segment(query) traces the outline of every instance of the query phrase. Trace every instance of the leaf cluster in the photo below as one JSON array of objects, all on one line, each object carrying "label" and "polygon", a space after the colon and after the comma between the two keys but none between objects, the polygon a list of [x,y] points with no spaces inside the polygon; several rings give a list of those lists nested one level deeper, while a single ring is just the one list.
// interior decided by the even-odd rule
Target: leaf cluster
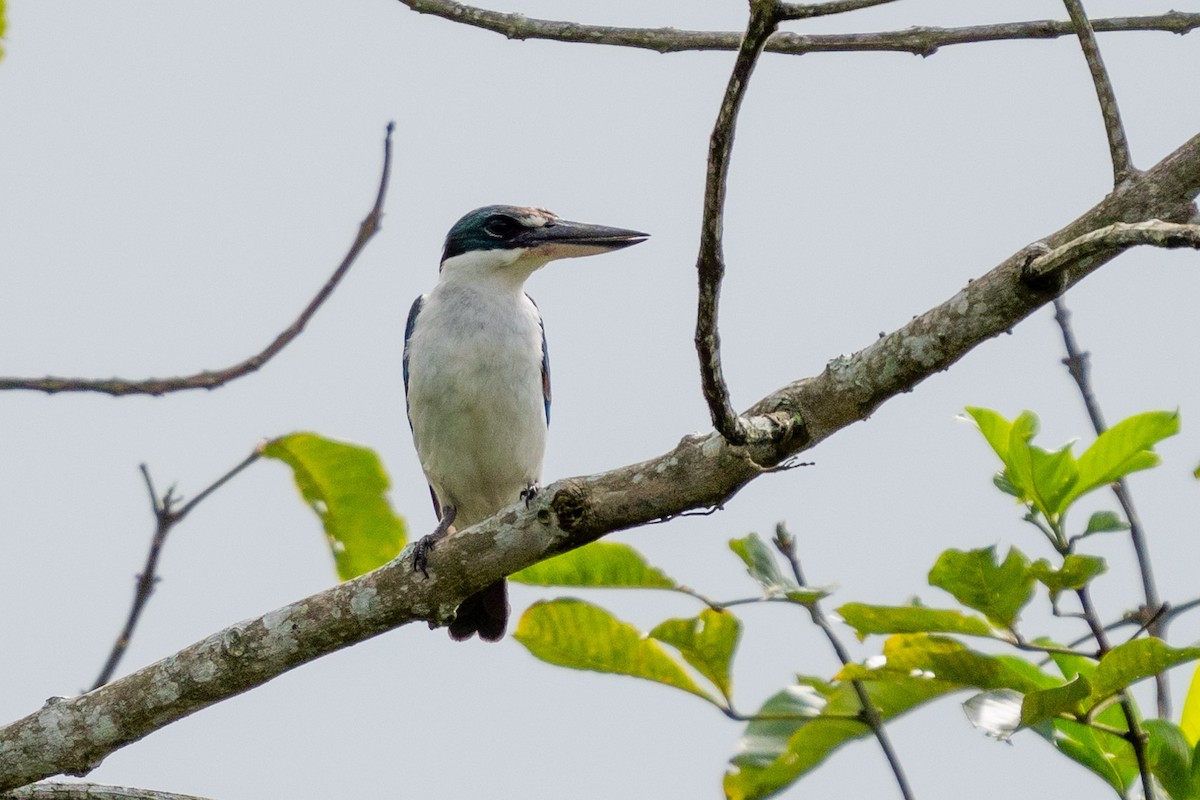
[{"label": "leaf cluster", "polygon": [[[1101,778],[1121,796],[1129,794],[1140,772],[1134,738],[1142,737],[1150,772],[1172,798],[1200,798],[1200,767],[1195,748],[1200,730],[1200,690],[1189,693],[1181,726],[1166,720],[1146,720],[1135,730],[1118,702],[1131,685],[1200,656],[1200,647],[1175,648],[1154,637],[1138,637],[1112,647],[1098,641],[1089,649],[1074,649],[1042,637],[1028,638],[1021,629],[1021,612],[1042,592],[1057,612],[1062,595],[1083,593],[1107,568],[1102,558],[1075,551],[1085,537],[1128,528],[1115,511],[1096,511],[1077,534],[1067,535],[1066,516],[1078,499],[1131,473],[1160,463],[1152,445],[1180,429],[1177,412],[1139,413],[1106,431],[1076,459],[1069,444],[1051,452],[1033,444],[1039,420],[1027,411],[1011,421],[988,409],[967,409],[1003,466],[994,483],[1025,506],[1026,516],[1054,546],[1054,558],[1032,560],[1015,546],[1002,555],[993,547],[943,551],[928,573],[928,583],[950,595],[958,606],[843,604],[836,611],[862,642],[873,636],[885,636],[878,654],[857,663],[848,659],[833,676],[800,675],[765,701],[753,714],[742,714],[735,705],[732,668],[744,630],[735,608],[762,602],[789,604],[828,627],[819,606],[831,591],[805,584],[795,553],[795,540],[780,528],[771,546],[755,533],[728,542],[757,588],[757,595],[719,603],[667,576],[628,544],[599,541],[525,569],[510,578],[529,585],[578,589],[646,589],[686,594],[704,604],[696,616],[666,619],[645,632],[586,599],[566,597],[535,602],[522,616],[513,636],[534,656],[555,666],[641,678],[699,697],[746,726],[723,780],[725,796],[739,800],[769,797],[790,786],[847,743],[876,733],[874,728],[939,697],[970,690],[964,707],[971,722],[1000,740],[1029,729]],[[372,451],[308,434],[293,434],[265,445],[264,454],[290,465],[300,492],[322,521],[341,579],[353,577],[396,557],[405,543],[405,526],[386,501],[387,477]],[[1026,653],[1047,657],[1040,665]]]}]

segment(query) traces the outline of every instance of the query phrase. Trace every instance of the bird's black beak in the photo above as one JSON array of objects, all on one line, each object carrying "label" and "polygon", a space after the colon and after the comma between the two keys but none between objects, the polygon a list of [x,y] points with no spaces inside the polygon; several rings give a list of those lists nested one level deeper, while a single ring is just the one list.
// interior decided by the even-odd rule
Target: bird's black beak
[{"label": "bird's black beak", "polygon": [[640,243],[649,238],[649,234],[637,231],[607,226],[556,219],[542,226],[529,229],[521,235],[523,245],[542,255],[557,259],[593,255],[623,248]]}]

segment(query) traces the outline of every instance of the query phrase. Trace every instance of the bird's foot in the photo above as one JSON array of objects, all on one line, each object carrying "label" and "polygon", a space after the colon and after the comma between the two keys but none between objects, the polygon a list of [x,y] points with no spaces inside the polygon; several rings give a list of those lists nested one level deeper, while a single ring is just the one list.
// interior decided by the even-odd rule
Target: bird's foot
[{"label": "bird's foot", "polygon": [[537,483],[531,483],[520,493],[520,497],[525,503],[526,508],[528,508],[533,500],[541,492],[541,486]]},{"label": "bird's foot", "polygon": [[428,554],[433,548],[437,540],[431,534],[423,537],[417,541],[414,547],[412,558],[414,572],[420,571],[427,578],[430,576],[427,570],[428,558]]},{"label": "bird's foot", "polygon": [[453,506],[443,509],[443,515],[434,531],[418,540],[414,546],[413,553],[413,572],[420,571],[427,579],[429,575],[427,570],[429,554],[437,543],[447,535],[456,515],[456,510]]}]

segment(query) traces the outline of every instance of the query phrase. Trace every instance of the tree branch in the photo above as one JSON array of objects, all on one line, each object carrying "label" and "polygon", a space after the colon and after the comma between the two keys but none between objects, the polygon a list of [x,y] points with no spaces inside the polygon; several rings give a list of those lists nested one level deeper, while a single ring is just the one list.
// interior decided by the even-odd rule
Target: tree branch
[{"label": "tree branch", "polygon": [[722,242],[724,205],[727,188],[727,179],[738,113],[754,69],[766,40],[776,29],[779,19],[779,8],[774,0],[751,0],[748,26],[723,97],[710,139],[697,270],[699,282],[695,345],[699,356],[702,388],[714,427],[733,445],[747,442],[747,429],[732,407],[721,364],[718,319],[720,289],[725,270]]},{"label": "tree branch", "polygon": [[1155,219],[1143,222],[1127,223],[1114,223],[1089,232],[1054,249],[1043,253],[1032,260],[1025,269],[1026,279],[1035,284],[1044,284],[1051,281],[1063,270],[1076,263],[1079,259],[1089,257],[1095,254],[1124,250],[1138,245],[1150,245],[1166,249],[1187,248],[1200,249],[1200,224],[1166,223]]},{"label": "tree branch", "polygon": [[62,392],[94,392],[118,396],[140,394],[157,395],[192,389],[214,389],[260,369],[296,338],[338,285],[369,241],[379,229],[391,166],[391,139],[395,123],[388,123],[384,145],[384,159],[379,188],[373,207],[360,225],[359,233],[338,268],[292,324],[275,338],[265,349],[235,365],[216,371],[205,371],[187,376],[134,380],[119,378],[97,379],[56,377],[32,378],[0,378],[0,390],[32,390],[52,394]]},{"label": "tree branch", "polygon": [[156,527],[143,569],[137,576],[134,599],[126,621],[114,644],[104,665],[91,689],[96,689],[109,681],[127,649],[141,615],[154,590],[158,580],[156,573],[157,564],[168,534],[193,508],[260,457],[260,451],[256,451],[215,481],[190,501],[176,509],[177,498],[172,487],[159,498],[146,465],[142,464],[140,468],[150,497],[151,509],[156,521]]},{"label": "tree branch", "polygon": [[[861,706],[862,718],[871,729],[890,767],[901,794],[905,800],[914,800],[914,795],[898,756],[892,745],[879,710],[874,704],[863,682],[852,678],[851,683]],[[813,623],[822,631],[843,667],[853,662],[850,656],[821,607],[819,600],[805,604]],[[789,533],[783,523],[776,525],[775,545],[788,561],[798,585],[802,588],[807,586],[797,552],[795,537]]]},{"label": "tree branch", "polygon": [[153,790],[147,790],[90,783],[38,783],[0,795],[0,800],[207,800],[200,797]]},{"label": "tree branch", "polygon": [[[1145,532],[1125,480],[1122,478],[1112,485],[1113,492],[1124,511],[1130,527],[1130,536],[1139,568],[1147,612],[1154,615],[1146,626],[1151,635],[1163,639],[1167,623],[1166,614],[1158,613],[1163,607],[1156,585]],[[1096,435],[1108,429],[1090,383],[1089,353],[1079,348],[1070,321],[1070,313],[1061,297],[1054,301],[1055,319],[1061,331],[1067,355],[1062,361],[1077,386]],[[1160,718],[1170,718],[1170,697],[1169,682],[1165,673],[1155,675],[1158,714]]]},{"label": "tree branch", "polygon": [[[519,14],[502,13],[448,0],[399,0],[414,11],[501,34],[510,39],[534,39],[628,47],[668,53],[702,50],[738,50],[742,40],[742,33],[652,28],[602,26],[532,18]],[[945,46],[994,41],[1040,39],[1053,39],[1076,34],[1070,21],[1039,20],[953,28],[922,26],[889,32],[822,35],[804,35],[787,32],[776,33],[766,44],[765,51],[797,55],[818,52],[905,52],[923,56],[932,55]],[[1161,15],[1122,17],[1092,20],[1093,29],[1099,32],[1141,31],[1160,31],[1184,34],[1200,26],[1200,13],[1171,11]]]},{"label": "tree branch", "polygon": [[779,20],[793,21],[846,13],[871,7],[887,4],[897,0],[828,0],[824,2],[806,4],[787,2],[777,2],[776,7]]},{"label": "tree branch", "polygon": [[[674,449],[656,458],[597,475],[560,480],[543,489],[527,508],[522,501],[442,542],[430,557],[430,579],[411,571],[410,548],[384,567],[252,620],[238,623],[151,665],[77,698],[53,698],[40,709],[0,730],[0,792],[59,773],[86,774],[108,754],[202,708],[252,688],[316,658],[417,620],[444,625],[462,599],[508,574],[611,533],[698,508],[716,507],[770,467],[868,416],[884,402],[950,366],[979,344],[1004,332],[1053,299],[1054,294],[1031,287],[1023,277],[1029,248],[1013,255],[939,305],[854,354],[834,359],[821,374],[788,384],[759,401],[744,415],[748,428],[770,434],[778,430],[803,431],[803,435],[752,437],[746,446],[733,446],[717,433],[686,436]],[[1152,217],[1186,221],[1196,212],[1191,200],[1200,189],[1200,138],[1199,134],[1147,172],[1137,174],[1072,223],[1044,239],[1051,250],[1103,225]],[[1061,268],[1062,285],[1076,283],[1117,255],[1122,247],[1086,253]]]},{"label": "tree branch", "polygon": [[1114,175],[1114,185],[1126,179],[1134,170],[1130,150],[1113,87],[1096,41],[1093,28],[1085,12],[1081,0],[1063,0],[1070,16],[1092,77],[1104,121]]},{"label": "tree branch", "polygon": [[[1155,800],[1156,796],[1155,782],[1150,767],[1147,749],[1147,737],[1140,723],[1140,716],[1129,689],[1125,689],[1118,694],[1119,702],[1129,731],[1123,737],[1131,746],[1134,752],[1143,786],[1144,800]],[[1091,600],[1087,585],[1075,591],[1081,605],[1084,617],[1099,648],[1101,658],[1111,649],[1106,634]]]}]

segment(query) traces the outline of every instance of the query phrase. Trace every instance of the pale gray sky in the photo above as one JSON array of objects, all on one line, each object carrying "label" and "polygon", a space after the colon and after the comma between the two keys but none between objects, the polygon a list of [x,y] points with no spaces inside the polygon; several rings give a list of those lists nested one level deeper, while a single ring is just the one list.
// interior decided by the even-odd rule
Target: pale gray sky
[{"label": "pale gray sky", "polygon": [[[486,203],[540,204],[572,218],[651,231],[649,243],[607,258],[555,263],[529,281],[551,337],[556,398],[545,479],[609,469],[659,453],[707,423],[692,345],[695,253],[706,144],[732,53],[669,54],[507,39],[411,12],[397,2],[105,3],[10,0],[7,55],[0,65],[0,374],[150,377],[229,365],[261,347],[291,321],[343,255],[374,195],[385,123],[396,120],[396,160],[384,228],[310,329],[263,372],[216,391],[155,399],[0,394],[0,687],[0,720],[12,720],[92,682],[123,618],[152,527],[136,465],[147,461],[158,483],[192,495],[266,438],[302,428],[366,444],[378,450],[394,480],[393,505],[422,533],[435,523],[404,418],[399,359],[405,314],[413,297],[432,286],[444,232],[465,211]],[[726,231],[729,268],[722,311],[726,372],[739,407],[906,322],[1025,244],[1062,226],[1109,190],[1108,156],[1091,83],[1074,39],[950,47],[928,59],[902,54],[767,56],[753,80],[734,156]],[[176,724],[110,757],[91,780],[232,799],[381,797],[714,798],[741,728],[691,696],[631,679],[567,671],[538,663],[517,643],[459,645],[413,625],[325,659]],[[941,549],[1015,544],[1034,557],[1049,555],[992,484],[993,458],[976,432],[954,419],[965,404],[1039,412],[1049,446],[1088,433],[1049,312],[1044,312],[805,456],[817,465],[756,481],[719,514],[619,534],[673,576],[717,598],[754,592],[725,540],[786,520],[797,535],[810,580],[839,585],[834,601],[948,603],[924,578]],[[1149,408],[1182,408],[1185,432],[1160,446],[1166,466],[1133,480],[1166,598],[1195,597],[1195,521],[1200,515],[1194,348],[1200,279],[1194,254],[1135,252],[1098,272],[1069,295],[1082,345],[1094,353],[1096,388],[1110,420]],[[224,626],[327,587],[335,577],[319,528],[279,464],[260,463],[201,507],[168,542],[160,584],[123,667],[140,667]],[[1104,786],[1029,733],[1002,747],[968,727],[957,698],[916,711],[893,726],[893,738],[919,796],[1099,796]],[[1138,166],[1148,166],[1200,130],[1200,37],[1148,33],[1101,35]],[[831,675],[836,661],[816,630],[783,608],[749,609],[734,678],[739,707],[751,710],[798,672]],[[597,23],[733,29],[745,23],[743,2],[529,2],[500,9]],[[1066,16],[1058,1],[1010,0],[1004,4],[912,0],[795,30],[882,29]],[[896,791],[876,746],[866,741],[843,750],[786,796],[891,797]],[[1117,536],[1093,544],[1113,564],[1095,589],[1107,618],[1139,602],[1127,544]],[[700,610],[680,597],[608,592],[589,596],[641,626]],[[1128,0],[1093,1],[1092,16],[1167,10]],[[1061,633],[1040,604],[1026,615],[1031,629]],[[513,587],[514,612],[549,592]],[[1176,624],[1178,642],[1197,638],[1195,619]]]}]

